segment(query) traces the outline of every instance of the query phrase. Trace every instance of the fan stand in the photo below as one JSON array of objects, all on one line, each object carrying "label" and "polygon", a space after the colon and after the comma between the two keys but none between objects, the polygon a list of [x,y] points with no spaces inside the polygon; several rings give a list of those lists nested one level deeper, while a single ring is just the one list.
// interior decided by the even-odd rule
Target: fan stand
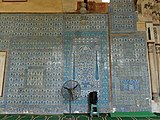
[{"label": "fan stand", "polygon": [[72,92],[70,92],[69,103],[69,117],[68,117],[65,119],[63,120],[74,120],[76,119],[72,117],[71,109],[71,105],[72,97],[72,95],[73,97]]},{"label": "fan stand", "polygon": [[71,101],[73,100],[73,96],[72,91],[71,89],[68,89],[69,95],[69,113],[71,116]]},{"label": "fan stand", "polygon": [[71,100],[72,102],[71,97],[70,95],[69,102],[69,113],[71,116]]},{"label": "fan stand", "polygon": [[71,103],[72,101],[77,99],[79,97],[81,90],[80,84],[76,81],[74,80],[70,80],[66,81],[63,85],[61,89],[61,91],[63,98],[69,102],[69,110],[68,115],[63,117],[62,120],[76,120],[74,116],[72,116]]},{"label": "fan stand", "polygon": [[63,119],[64,120],[74,120],[76,119],[72,116],[71,111],[71,101],[72,101],[70,96],[69,103],[69,116],[68,117]]}]

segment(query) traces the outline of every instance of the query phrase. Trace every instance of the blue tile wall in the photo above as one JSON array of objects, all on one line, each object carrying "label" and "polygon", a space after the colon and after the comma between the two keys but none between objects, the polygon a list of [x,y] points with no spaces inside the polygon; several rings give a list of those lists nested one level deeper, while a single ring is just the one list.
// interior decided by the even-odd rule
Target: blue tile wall
[{"label": "blue tile wall", "polygon": [[110,12],[113,13],[122,13],[126,14],[131,13],[135,11],[134,1],[132,0],[111,0],[110,3]]},{"label": "blue tile wall", "polygon": [[104,92],[106,91],[110,91],[109,86],[109,67],[108,54],[108,50],[106,49],[108,45],[107,40],[108,32],[107,15],[94,15],[96,16],[90,15],[68,15],[64,18],[71,20],[65,22],[64,44],[64,52],[65,56],[64,59],[66,63],[64,67],[64,73],[66,73],[64,76],[64,80],[73,79],[77,80],[81,85],[82,89],[81,98],[77,101],[75,101],[72,105],[73,110],[77,110],[78,109],[78,105],[81,105],[81,109],[78,110],[81,112],[87,112],[88,105],[87,102],[87,96],[89,92],[94,91],[98,91],[99,103],[98,101],[99,108],[101,112],[105,112],[109,110],[109,92]]},{"label": "blue tile wall", "polygon": [[[72,112],[77,111],[84,113],[84,112],[88,112],[88,104],[87,97],[89,92],[94,91],[98,91],[98,107],[100,112],[110,112],[111,108],[116,108],[116,111],[151,111],[150,104],[150,87],[146,49],[146,42],[145,33],[137,33],[136,26],[137,15],[134,11],[134,5],[132,0],[112,0],[110,6],[110,11],[109,16],[106,14],[0,14],[0,51],[7,51],[7,62],[3,97],[0,97],[0,113],[6,113],[19,114],[23,113],[38,114],[61,114],[66,111],[68,111],[68,102],[63,99],[61,95],[61,88],[64,82],[68,80],[77,80],[81,86],[81,97],[77,100],[72,102]],[[108,23],[110,23],[109,33],[108,29]],[[110,45],[108,37],[110,35],[110,36]],[[112,97],[112,101],[110,101],[110,95]],[[109,61],[109,57],[111,57],[111,61]],[[110,81],[113,84],[110,86]],[[110,93],[112,88],[112,95]],[[111,46],[111,52],[109,49]]]},{"label": "blue tile wall", "polygon": [[134,13],[122,14],[123,13],[119,14],[121,13],[117,14],[111,13],[110,20],[111,25],[110,30],[111,28],[111,33],[125,34],[126,33],[132,33],[136,32],[136,22],[137,20],[136,13]]},{"label": "blue tile wall", "polygon": [[134,2],[133,0],[111,0],[110,7],[110,20],[111,26],[110,30],[111,28],[111,33],[131,33],[136,32],[136,27],[137,15],[135,11]]},{"label": "blue tile wall", "polygon": [[146,33],[142,32],[138,33],[136,29],[137,15],[135,11],[134,1],[132,0],[111,0],[110,5],[110,28],[111,32],[110,36],[111,46],[111,56],[112,76],[111,74],[112,80],[112,108],[116,108],[116,111],[122,111],[126,112],[131,111],[151,111],[150,103],[151,99],[150,92],[150,83],[148,67],[147,55],[146,44]]},{"label": "blue tile wall", "polygon": [[65,111],[68,111],[68,102],[63,100],[61,93],[62,84],[66,81],[71,79],[76,80],[81,84],[81,97],[72,103],[72,111],[87,112],[88,108],[87,96],[89,92],[94,90],[98,91],[99,101],[98,103],[100,112],[105,112],[109,110],[109,98],[110,94],[109,83],[109,68],[108,53],[108,36],[108,16],[104,14],[90,14],[86,15],[66,14],[0,14],[0,50],[7,51],[8,54],[7,61],[6,75],[4,85],[4,95],[0,99],[0,111],[3,113],[22,114],[20,113],[47,114],[61,114]]},{"label": "blue tile wall", "polygon": [[116,108],[117,111],[125,111],[123,112],[132,111],[149,111],[151,110],[150,105],[150,98],[151,100],[150,91],[150,87],[148,65],[147,57],[146,52],[146,42],[145,33],[135,33],[135,34],[124,36],[116,36],[112,35],[111,39],[112,69],[112,85],[113,85],[112,89],[113,93],[112,92],[113,98],[113,108]]}]

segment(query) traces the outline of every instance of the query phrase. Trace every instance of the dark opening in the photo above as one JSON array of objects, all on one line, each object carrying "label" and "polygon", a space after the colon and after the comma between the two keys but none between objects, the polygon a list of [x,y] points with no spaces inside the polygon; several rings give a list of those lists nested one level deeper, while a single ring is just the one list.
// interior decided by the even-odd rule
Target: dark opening
[{"label": "dark opening", "polygon": [[148,27],[148,39],[151,40],[151,34],[150,27]]},{"label": "dark opening", "polygon": [[[90,113],[91,108],[91,104],[92,104],[96,105],[98,101],[97,92],[98,91],[92,91],[94,92],[90,92],[88,95],[88,109]],[[94,109],[95,113],[97,110],[95,107]]]},{"label": "dark opening", "polygon": [[88,0],[84,0],[84,4],[85,2],[87,5]]},{"label": "dark opening", "polygon": [[94,92],[90,92],[89,95],[89,103],[92,104],[97,104],[98,99],[97,95],[97,91],[92,91]]},{"label": "dark opening", "polygon": [[86,8],[88,11],[88,0],[84,0],[84,3],[86,3]]}]

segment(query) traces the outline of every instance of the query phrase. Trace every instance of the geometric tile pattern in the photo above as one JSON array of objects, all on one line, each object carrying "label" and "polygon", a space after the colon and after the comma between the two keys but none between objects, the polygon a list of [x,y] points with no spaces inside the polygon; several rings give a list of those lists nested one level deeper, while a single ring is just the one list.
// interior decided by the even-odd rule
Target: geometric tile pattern
[{"label": "geometric tile pattern", "polygon": [[117,13],[115,14],[119,13],[123,13],[126,14],[131,13],[135,11],[134,1],[130,0],[111,0],[110,3],[110,12],[113,13]]},{"label": "geometric tile pattern", "polygon": [[133,2],[135,2],[132,0],[112,0],[110,4],[110,8],[111,38],[111,53],[112,75],[112,108],[116,108],[117,111],[151,111],[150,104],[151,99],[150,92],[150,83],[148,66],[146,44],[146,37],[145,33],[137,33],[136,30],[136,26],[137,16],[135,12],[135,7]]},{"label": "geometric tile pattern", "polygon": [[108,45],[107,41],[108,31],[108,17],[104,14],[90,14],[86,15],[66,14],[1,14],[0,17],[0,50],[4,50],[8,52],[7,63],[6,76],[5,78],[4,95],[0,100],[0,108],[3,113],[8,113],[17,114],[24,113],[47,114],[58,114],[62,113],[68,109],[68,102],[64,101],[61,95],[61,88],[63,83],[67,80],[73,79],[78,81],[81,85],[82,89],[82,93],[80,99],[73,102],[73,111],[87,112],[88,108],[88,104],[87,100],[89,92],[94,90],[98,91],[99,99],[99,108],[101,112],[106,112],[109,108],[109,72],[108,49],[107,51]]},{"label": "geometric tile pattern", "polygon": [[51,113],[53,112],[58,113],[63,110],[62,102],[62,98],[60,94],[60,86],[61,86],[63,82],[62,78],[63,74],[62,75],[63,68],[60,66],[63,66],[62,57],[62,43],[61,45],[62,40],[60,39],[54,40],[53,38],[49,37],[45,38],[41,37],[24,37],[26,38],[20,37],[16,37],[11,40],[12,41],[10,44],[8,67],[7,74],[7,79],[5,82],[5,99],[4,99],[6,103],[5,111],[12,113],[21,113],[25,112],[34,113],[38,113],[42,114],[48,112],[46,113]]},{"label": "geometric tile pattern", "polygon": [[[0,34],[6,35],[21,36],[57,36],[62,34],[62,30],[63,24],[62,25],[63,16],[55,13],[54,18],[52,14],[18,14],[10,14],[12,15],[6,14],[2,14],[4,15],[0,15],[0,25],[3,25],[0,30]],[[34,18],[32,17],[35,16]]]},{"label": "geometric tile pattern", "polygon": [[[61,88],[64,82],[68,80],[75,80],[79,82],[81,86],[81,97],[72,103],[72,111],[88,112],[88,93],[92,91],[98,91],[98,105],[100,112],[110,112],[110,107],[114,108],[118,111],[150,111],[150,87],[146,49],[146,42],[145,33],[136,33],[136,14],[134,11],[134,5],[132,0],[112,0],[110,6],[110,20],[108,23],[108,14],[0,14],[0,50],[8,52],[7,59],[6,73],[4,85],[4,96],[0,98],[0,112],[5,113],[20,114],[24,113],[45,114],[61,114],[65,111],[68,111],[68,102],[63,99],[61,95]],[[110,45],[108,38],[108,24],[110,22]],[[112,86],[112,95],[110,95],[110,86]],[[112,85],[110,85],[110,78],[112,78]],[[112,96],[112,101],[110,101],[110,96]],[[111,57],[111,61],[109,61],[109,57]],[[110,70],[112,74],[110,77]],[[111,46],[111,52],[109,49]],[[110,69],[110,63],[112,68]]]},{"label": "geometric tile pattern", "polygon": [[136,16],[133,0],[132,1],[130,0],[112,0],[110,4],[110,14],[111,18],[110,16],[111,29],[111,33],[127,33],[134,32],[136,31],[136,27],[137,15]]},{"label": "geometric tile pattern", "polygon": [[[81,98],[73,103],[73,107],[72,105],[73,110],[77,110],[81,112],[87,112],[88,105],[87,101],[89,92],[93,91],[97,91],[98,93],[99,103],[98,101],[99,108],[101,112],[105,112],[108,110],[109,106],[109,92],[105,92],[105,91],[109,91],[109,71],[108,50],[106,50],[106,49],[108,45],[107,41],[108,31],[107,15],[94,15],[96,16],[86,15],[87,16],[81,15],[78,16],[74,15],[68,15],[64,17],[69,20],[70,23],[65,22],[64,44],[64,53],[65,57],[64,57],[66,62],[64,68],[64,74],[65,72],[64,79],[65,81],[69,79],[77,80],[81,85]],[[80,110],[78,105],[80,105],[81,109]],[[75,23],[73,24],[69,24],[71,23]]]},{"label": "geometric tile pattern", "polygon": [[128,33],[135,32],[136,30],[136,20],[137,22],[136,14],[134,13],[123,14],[117,13],[119,14],[111,14],[110,20],[111,26],[111,33],[125,33],[123,34]]},{"label": "geometric tile pattern", "polygon": [[112,62],[112,79],[113,103],[113,107],[117,109],[117,111],[150,111],[150,97],[151,99],[150,92],[150,86],[148,70],[148,64],[146,52],[146,44],[145,35],[144,33],[138,34],[139,33],[125,36],[112,36],[111,40]]}]

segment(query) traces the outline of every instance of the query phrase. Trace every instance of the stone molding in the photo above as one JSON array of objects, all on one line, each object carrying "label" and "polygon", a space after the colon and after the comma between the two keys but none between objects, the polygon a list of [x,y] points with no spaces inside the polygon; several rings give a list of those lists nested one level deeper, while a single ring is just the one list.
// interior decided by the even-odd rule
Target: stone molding
[{"label": "stone molding", "polygon": [[160,45],[156,45],[156,54],[160,54]]},{"label": "stone molding", "polygon": [[154,44],[153,43],[149,43],[148,46],[148,52],[150,53],[154,53]]}]

